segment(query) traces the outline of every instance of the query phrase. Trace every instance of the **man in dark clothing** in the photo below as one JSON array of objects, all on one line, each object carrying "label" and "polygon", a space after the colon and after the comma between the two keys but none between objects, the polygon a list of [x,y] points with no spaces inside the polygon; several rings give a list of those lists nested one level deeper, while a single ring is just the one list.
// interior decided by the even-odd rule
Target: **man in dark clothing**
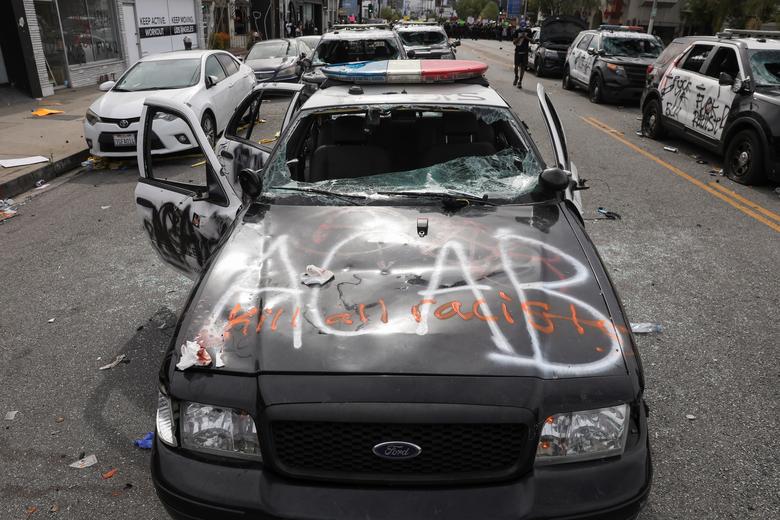
[{"label": "man in dark clothing", "polygon": [[[524,21],[519,24],[518,29],[513,32],[512,39],[515,47],[514,68],[514,80],[513,84],[522,89],[522,81],[528,61],[528,57],[530,38],[530,31]],[[518,77],[518,68],[520,72]]]}]

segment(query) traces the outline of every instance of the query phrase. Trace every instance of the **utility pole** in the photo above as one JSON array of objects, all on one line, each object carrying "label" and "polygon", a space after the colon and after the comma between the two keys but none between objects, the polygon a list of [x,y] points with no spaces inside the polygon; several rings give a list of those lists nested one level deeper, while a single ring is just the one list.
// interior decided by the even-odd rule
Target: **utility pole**
[{"label": "utility pole", "polygon": [[654,21],[657,13],[657,0],[653,0],[653,1],[650,14],[650,18],[649,20],[647,33],[652,35],[654,25]]}]

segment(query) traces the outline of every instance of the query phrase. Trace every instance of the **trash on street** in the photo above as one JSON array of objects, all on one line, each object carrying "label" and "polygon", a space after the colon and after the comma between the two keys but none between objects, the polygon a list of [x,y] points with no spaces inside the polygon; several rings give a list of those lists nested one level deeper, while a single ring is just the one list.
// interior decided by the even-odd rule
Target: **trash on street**
[{"label": "trash on street", "polygon": [[28,165],[43,162],[49,162],[48,158],[41,156],[30,156],[28,157],[17,158],[11,159],[6,159],[0,160],[0,166],[5,168],[9,168]]},{"label": "trash on street", "polygon": [[61,114],[65,112],[62,110],[42,108],[39,108],[30,112],[34,115],[38,117],[42,117],[55,114]]},{"label": "trash on street", "polygon": [[10,411],[6,413],[5,418],[5,420],[11,421],[15,419],[15,418],[18,413],[18,411],[14,410],[15,411]]},{"label": "trash on street", "polygon": [[186,343],[181,346],[181,354],[180,361],[177,363],[176,368],[183,371],[195,365],[202,366],[209,366],[212,362],[211,357],[204,347],[200,346],[196,341],[186,341]]},{"label": "trash on street", "polygon": [[696,416],[692,414],[686,414],[685,417],[687,419],[690,421],[692,421],[696,419]]},{"label": "trash on street", "polygon": [[642,322],[644,323],[631,323],[631,329],[633,333],[638,334],[649,334],[663,331],[662,325],[655,323]]},{"label": "trash on street", "polygon": [[597,209],[598,213],[603,214],[607,219],[612,220],[620,220],[621,216],[617,213],[612,211],[610,211],[603,207],[600,207]]},{"label": "trash on street", "polygon": [[119,364],[123,362],[129,363],[129,360],[126,360],[126,355],[124,354],[120,354],[116,356],[116,357],[112,362],[99,368],[99,370],[106,370],[111,369],[115,367]]},{"label": "trash on street", "polygon": [[678,149],[674,147],[668,146],[664,146],[664,150],[674,153],[678,153]]},{"label": "trash on street", "polygon": [[113,468],[101,474],[101,479],[105,480],[109,479],[116,475],[116,473],[119,471],[115,468]]},{"label": "trash on street", "polygon": [[93,454],[84,457],[70,464],[69,466],[75,468],[79,469],[83,469],[91,466],[97,463],[97,457]]},{"label": "trash on street", "polygon": [[134,440],[133,443],[136,447],[143,449],[151,449],[154,438],[154,432],[148,432],[143,438]]}]

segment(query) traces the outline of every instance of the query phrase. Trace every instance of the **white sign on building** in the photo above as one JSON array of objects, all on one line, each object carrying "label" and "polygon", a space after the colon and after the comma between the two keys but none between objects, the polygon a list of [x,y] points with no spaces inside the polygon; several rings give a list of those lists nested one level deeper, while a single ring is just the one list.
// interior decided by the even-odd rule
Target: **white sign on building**
[{"label": "white sign on building", "polygon": [[192,42],[192,48],[197,47],[197,26],[195,12],[195,0],[136,0],[136,16],[142,56],[158,53],[184,49],[184,37],[187,36]]}]

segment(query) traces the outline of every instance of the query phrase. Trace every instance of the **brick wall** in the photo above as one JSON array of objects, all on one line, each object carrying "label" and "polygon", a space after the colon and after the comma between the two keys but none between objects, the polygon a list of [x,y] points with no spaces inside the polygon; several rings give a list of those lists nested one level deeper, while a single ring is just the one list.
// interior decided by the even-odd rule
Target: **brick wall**
[{"label": "brick wall", "polygon": [[35,12],[33,0],[24,0],[23,4],[25,11],[26,22],[29,30],[37,72],[41,87],[43,96],[48,96],[54,94],[54,89],[47,72],[46,65],[37,18]]}]

